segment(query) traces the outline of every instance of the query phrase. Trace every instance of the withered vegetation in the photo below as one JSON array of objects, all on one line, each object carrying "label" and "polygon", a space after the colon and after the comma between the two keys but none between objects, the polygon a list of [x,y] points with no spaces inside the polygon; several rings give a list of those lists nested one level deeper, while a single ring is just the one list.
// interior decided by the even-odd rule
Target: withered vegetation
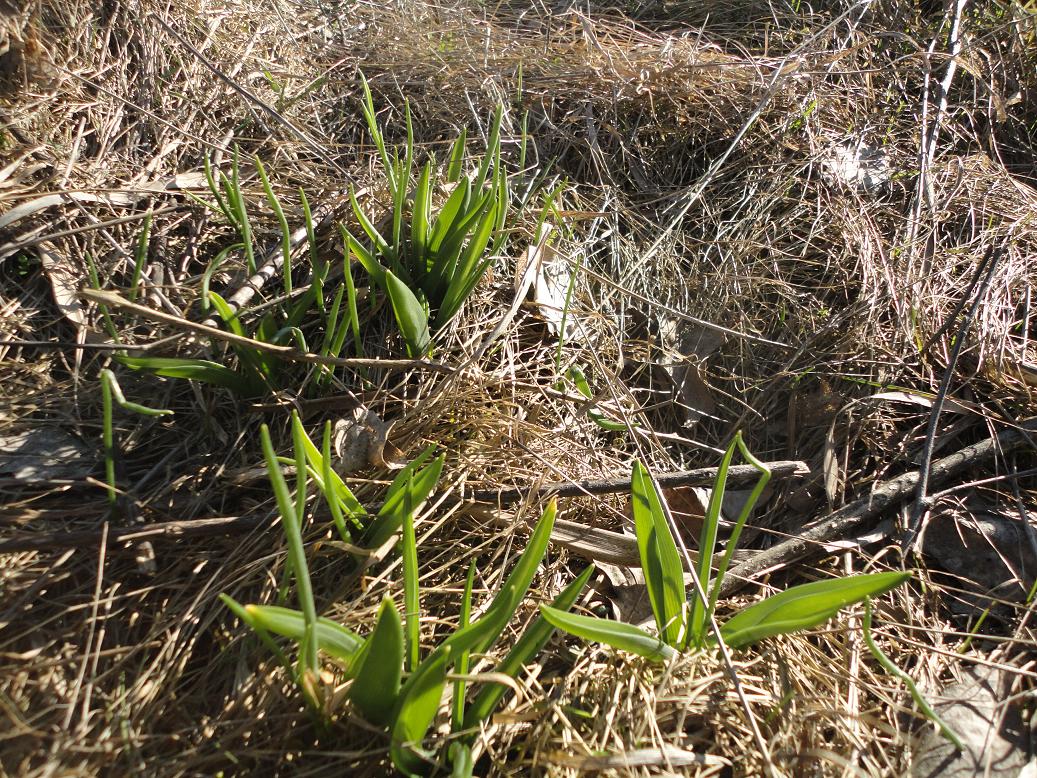
[{"label": "withered vegetation", "polygon": [[[279,602],[287,553],[260,455],[258,428],[265,421],[286,452],[292,406],[312,429],[350,415],[357,401],[393,425],[389,442],[407,459],[434,442],[447,457],[444,483],[417,522],[427,646],[455,625],[467,566],[476,561],[476,606],[496,591],[543,505],[535,499],[500,512],[470,505],[470,491],[626,475],[635,456],[662,472],[714,465],[737,429],[761,460],[805,460],[812,474],[776,484],[745,538],[747,549],[766,549],[889,479],[1025,422],[1033,413],[1037,366],[1031,292],[1037,279],[1037,26],[1032,3],[818,2],[479,3],[472,0],[159,3],[155,0],[0,0],[0,440],[65,440],[60,467],[0,471],[0,771],[12,775],[388,774],[387,741],[344,705],[327,725],[317,724],[281,667],[218,600],[224,592],[243,602]],[[205,207],[204,158],[228,168],[236,145],[259,259],[279,251],[279,229],[251,160],[259,156],[295,230],[303,224],[299,188],[323,216],[315,250],[341,279],[344,253],[336,221],[357,230],[346,194],[352,185],[371,215],[391,206],[360,108],[362,71],[390,141],[404,140],[404,103],[409,100],[419,152],[442,159],[463,127],[478,154],[494,107],[504,105],[503,155],[515,186],[557,187],[552,255],[575,275],[562,348],[541,307],[527,302],[489,348],[479,349],[514,302],[516,260],[536,239],[539,194],[511,225],[506,249],[430,357],[440,367],[344,366],[315,394],[315,365],[291,363],[291,380],[265,398],[242,398],[212,386],[132,372],[111,361],[115,346],[234,363],[234,353],[169,322],[82,300],[94,266],[100,288],[128,294],[140,255],[139,305],[200,322],[203,273],[237,237],[219,213]],[[932,726],[863,646],[860,609],[848,609],[823,627],[736,653],[733,674],[711,653],[689,655],[661,671],[621,653],[556,635],[477,742],[476,775],[577,775],[589,768],[624,775],[899,775],[911,769]],[[932,697],[977,666],[1001,668],[1006,715],[1033,688],[1034,446],[1031,440],[895,506],[862,530],[747,584],[720,607],[723,613],[794,583],[867,570],[915,569],[915,581],[876,602],[876,641]],[[386,592],[402,602],[399,566],[392,558],[356,577],[315,500],[306,538],[320,612],[365,635]],[[176,412],[162,419],[117,412],[119,502],[111,512],[104,488],[99,369],[113,367],[129,399]],[[361,287],[363,356],[376,360],[406,357],[390,315]],[[559,545],[551,550],[514,634],[587,563]],[[562,501],[562,518],[619,531],[627,524],[621,495]],[[631,423],[627,432],[603,431],[560,375],[581,365],[606,416]],[[348,479],[363,503],[376,506],[393,473],[369,466]],[[245,284],[242,252],[231,251],[210,282],[228,297]],[[276,274],[243,308],[247,320],[284,291]],[[610,606],[608,581],[581,607]],[[316,315],[301,327],[308,343],[320,342]],[[905,554],[915,518],[927,529]],[[148,214],[151,230],[143,253],[136,250]],[[227,519],[201,532],[200,519]]]}]

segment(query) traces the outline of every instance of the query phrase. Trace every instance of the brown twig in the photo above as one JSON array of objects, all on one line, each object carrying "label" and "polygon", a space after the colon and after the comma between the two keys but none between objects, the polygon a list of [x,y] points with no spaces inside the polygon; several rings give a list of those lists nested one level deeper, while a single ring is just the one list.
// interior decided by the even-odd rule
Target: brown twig
[{"label": "brown twig", "polygon": [[[861,530],[868,521],[876,517],[888,508],[909,498],[917,488],[921,478],[920,472],[913,471],[874,486],[869,495],[839,509],[808,530],[756,555],[732,569],[722,583],[720,596],[727,596],[748,583],[754,578],[808,557],[823,555],[825,544],[844,538]],[[1007,429],[995,436],[964,448],[931,464],[928,483],[935,485],[946,481],[966,469],[1000,452],[1005,454],[1022,446],[1030,440],[1030,432],[1037,431],[1037,419],[1031,419],[1016,429]]]},{"label": "brown twig", "polygon": [[425,360],[411,359],[338,358],[300,351],[292,347],[278,345],[231,333],[203,323],[193,322],[188,319],[131,302],[112,292],[87,288],[80,291],[80,296],[89,301],[123,309],[147,318],[171,324],[185,330],[208,337],[275,355],[287,360],[316,364],[351,367],[367,367],[408,369],[424,369],[453,374],[454,368],[444,364]]},{"label": "brown twig", "polygon": [[[561,483],[548,483],[533,487],[522,487],[499,490],[476,490],[471,493],[470,499],[479,502],[495,503],[501,505],[512,504],[530,497],[548,496],[571,497],[591,496],[624,492],[630,489],[630,477],[616,479],[590,480]],[[709,467],[657,475],[656,480],[664,488],[687,486],[709,486],[716,480],[720,468]],[[760,472],[750,465],[740,465],[727,468],[727,486],[740,487],[754,483],[759,478]],[[808,470],[806,463],[801,461],[778,461],[765,464],[771,471],[772,480],[806,474]]]}]

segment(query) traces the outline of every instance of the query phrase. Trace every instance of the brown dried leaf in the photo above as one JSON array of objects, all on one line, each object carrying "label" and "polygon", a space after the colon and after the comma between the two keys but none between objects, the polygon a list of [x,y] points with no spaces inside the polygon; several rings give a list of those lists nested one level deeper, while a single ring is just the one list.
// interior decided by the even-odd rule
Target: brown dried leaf
[{"label": "brown dried leaf", "polygon": [[50,242],[41,242],[38,247],[44,273],[50,282],[54,299],[62,315],[78,328],[84,327],[87,321],[85,308],[79,297],[79,290],[86,280],[68,257]]},{"label": "brown dried leaf", "polygon": [[402,452],[387,440],[394,422],[386,423],[374,412],[362,407],[352,409],[351,418],[337,420],[333,429],[333,444],[337,458],[336,471],[342,474],[348,474],[372,466],[391,470],[405,467],[405,462],[401,461]]}]

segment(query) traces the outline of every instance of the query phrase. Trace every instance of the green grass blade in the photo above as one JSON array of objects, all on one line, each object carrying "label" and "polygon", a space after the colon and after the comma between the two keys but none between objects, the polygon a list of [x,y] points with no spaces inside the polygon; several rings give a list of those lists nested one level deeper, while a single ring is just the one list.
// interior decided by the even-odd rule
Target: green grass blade
[{"label": "green grass blade", "polygon": [[[382,134],[378,127],[373,102],[372,94],[366,77],[361,73],[360,75],[363,94],[362,109],[367,122],[369,131],[374,141],[383,165],[386,171],[390,169],[389,159]],[[395,183],[390,179],[390,191],[395,192]]]},{"label": "green grass blade", "polygon": [[[712,584],[712,566],[728,472],[737,444],[737,436],[729,445],[723,457],[716,476],[700,534],[699,545],[699,556],[697,573],[703,591],[708,599]],[[705,643],[708,624],[712,615],[708,602],[703,602],[696,592],[692,599],[692,606],[686,643],[701,646]]]},{"label": "green grass blade", "polygon": [[[273,605],[248,605],[243,607],[253,621],[267,631],[301,643],[305,636],[307,627],[305,617],[300,611]],[[351,667],[364,642],[362,638],[341,625],[324,617],[319,617],[316,624],[317,644],[322,651],[344,664],[347,668]]]},{"label": "green grass blade", "polygon": [[682,636],[685,618],[685,595],[682,563],[665,515],[660,498],[648,473],[640,461],[634,461],[631,484],[632,507],[638,548],[650,601],[660,635],[668,645],[677,646]]},{"label": "green grass blade", "polygon": [[[474,586],[475,565],[474,560],[469,564],[463,593],[459,618],[459,628],[464,628],[470,625],[472,605],[472,594]],[[455,732],[461,728],[464,720],[465,708],[466,682],[462,679],[458,679],[455,683],[453,695],[452,716],[452,728]],[[468,674],[470,651],[465,651],[460,654],[455,665],[455,672],[459,677]]]},{"label": "green grass blade", "polygon": [[[306,625],[306,631],[304,667],[315,675],[318,671],[316,627],[317,618],[313,594],[302,537],[299,517],[272,445],[268,425],[262,424],[260,430],[262,448],[268,473],[281,516],[289,551],[289,561],[296,580],[297,595]],[[303,456],[300,447],[297,443],[297,456]]]},{"label": "green grass blade", "polygon": [[416,187],[411,219],[411,252],[409,263],[412,269],[415,281],[419,284],[423,282],[428,272],[427,261],[427,244],[429,229],[429,215],[431,207],[431,175],[432,167],[431,162],[427,162],[423,167]]},{"label": "green grass blade", "polygon": [[365,214],[356,197],[355,192],[351,186],[349,195],[351,207],[358,222],[379,255],[386,257],[394,257],[395,253],[392,248],[378,231],[374,224]]},{"label": "green grass blade", "polygon": [[453,183],[458,181],[461,177],[462,169],[466,147],[467,133],[467,128],[462,128],[461,132],[452,146],[446,176],[447,183]]},{"label": "green grass blade", "polygon": [[874,640],[871,630],[872,618],[872,610],[870,600],[866,600],[865,605],[865,612],[862,626],[863,636],[871,654],[885,670],[899,679],[907,686],[915,702],[922,711],[939,729],[942,735],[960,751],[966,751],[965,746],[954,730],[942,719],[924,696],[910,676],[899,668],[881,649]]},{"label": "green grass blade", "polygon": [[307,243],[312,275],[312,282],[314,298],[321,312],[326,312],[323,285],[330,269],[330,263],[326,261],[321,261],[318,254],[315,233],[315,229],[312,212],[303,188],[299,187],[300,202],[303,212],[307,238]]},{"label": "green grass blade", "polygon": [[344,271],[344,282],[347,294],[346,299],[347,303],[348,323],[351,329],[353,335],[355,354],[359,357],[363,357],[364,353],[363,344],[360,332],[359,319],[357,304],[357,296],[352,274],[352,270],[347,262]]},{"label": "green grass blade", "polygon": [[[204,169],[207,185],[215,200],[218,208],[223,214],[229,224],[236,226],[236,222],[232,212],[222,195],[211,165],[210,155],[207,152],[203,157],[203,161]],[[209,207],[213,206],[205,204]]]},{"label": "green grass blade", "polygon": [[500,609],[508,615],[498,631],[476,646],[476,652],[485,652],[489,650],[521,603],[548,548],[557,512],[557,501],[552,499],[544,511],[512,571],[502,585],[500,592],[494,599],[489,610]]},{"label": "green grass blade", "polygon": [[449,747],[448,754],[451,766],[451,778],[471,778],[474,770],[474,762],[472,752],[469,745],[458,741],[453,741]]},{"label": "green grass blade", "polygon": [[398,326],[405,343],[408,355],[414,358],[423,357],[427,354],[431,339],[428,314],[425,308],[408,286],[390,271],[385,272],[385,285]]},{"label": "green grass blade", "polygon": [[262,643],[271,651],[285,669],[291,672],[291,663],[269,633],[248,611],[248,606],[243,606],[228,595],[221,593],[219,597],[226,607],[257,635]]},{"label": "green grass blade", "polygon": [[401,548],[404,583],[404,608],[406,623],[406,669],[412,673],[420,662],[420,611],[419,576],[416,541],[414,525],[414,507],[409,501],[414,494],[413,485],[409,484],[404,492],[404,500]]},{"label": "green grass blade", "polygon": [[[541,615],[525,631],[505,657],[496,667],[494,671],[515,679],[523,667],[530,662],[541,651],[555,631],[555,627]],[[469,729],[477,726],[482,722],[487,721],[509,689],[506,685],[490,683],[483,686],[465,712],[461,729]],[[568,611],[575,602],[595,571],[594,565],[589,566],[560,593],[550,605],[557,611]]]},{"label": "green grass blade", "polygon": [[293,292],[292,279],[291,234],[285,214],[278,198],[271,185],[263,165],[258,155],[255,155],[254,161],[268,202],[278,221],[281,232],[281,241],[283,264],[282,270],[285,294],[289,295]]},{"label": "green grass blade", "polygon": [[322,481],[319,485],[331,512],[333,522],[343,542],[350,543],[352,539],[344,519],[342,501],[334,484],[335,475],[331,467],[331,447],[332,425],[331,420],[327,420],[323,430],[321,454],[321,469]]},{"label": "green grass blade", "polygon": [[542,605],[540,609],[542,614],[551,625],[584,640],[603,643],[614,648],[630,652],[656,662],[666,662],[677,656],[677,651],[654,636],[632,625],[570,613]]},{"label": "green grass blade", "polygon": [[480,191],[487,180],[492,164],[495,160],[499,164],[500,134],[503,115],[503,106],[498,103],[491,121],[491,125],[487,141],[487,149],[476,175],[473,187],[476,192]]},{"label": "green grass blade", "polygon": [[404,658],[404,634],[399,614],[390,598],[385,597],[379,608],[375,627],[367,642],[363,656],[358,658],[355,667],[355,679],[349,691],[349,698],[367,720],[376,725],[388,725],[392,720],[392,715],[400,688],[402,669]]},{"label": "green grass blade", "polygon": [[725,552],[715,574],[712,591],[710,592],[708,612],[713,613],[719,598],[721,586],[734,554],[742,531],[752,510],[755,506],[771,478],[771,472],[764,463],[755,457],[746,446],[739,431],[735,436],[735,442],[738,447],[743,458],[753,466],[761,474],[747,499],[730,535]]},{"label": "green grass blade", "polygon": [[454,232],[457,222],[468,213],[468,206],[471,195],[471,185],[467,179],[463,179],[456,186],[440,210],[432,226],[428,240],[428,248],[431,253],[438,253],[447,236]]},{"label": "green grass blade", "polygon": [[441,455],[421,470],[416,469],[427,459],[431,452],[431,447],[400,472],[389,489],[385,502],[365,533],[362,544],[366,548],[377,548],[386,543],[402,525],[406,511],[417,512],[435,488],[443,468],[445,456]]},{"label": "green grass blade", "polygon": [[837,613],[843,607],[886,592],[904,583],[911,578],[910,572],[886,572],[845,577],[814,582],[793,587],[746,608],[739,612],[721,627],[721,634],[725,642],[733,648],[745,647],[766,637],[793,632],[822,624]]},{"label": "green grass blade", "polygon": [[369,250],[362,245],[344,226],[340,225],[340,229],[346,248],[346,265],[345,272],[349,270],[348,255],[354,255],[366,271],[375,285],[381,288],[385,288],[385,274],[386,270]]},{"label": "green grass blade", "polygon": [[254,385],[245,376],[220,364],[206,360],[194,359],[150,357],[134,357],[117,354],[112,357],[121,364],[135,370],[141,370],[165,377],[195,380],[230,389],[239,395],[246,396],[254,393]]},{"label": "green grass blade", "polygon": [[130,287],[128,291],[128,298],[131,302],[136,300],[139,290],[140,282],[147,259],[152,222],[152,214],[148,213],[144,220],[141,234],[138,239],[134,255],[134,265]]},{"label": "green grass blade", "polygon": [[392,717],[390,756],[396,768],[407,775],[425,773],[430,766],[429,756],[420,746],[438,710],[445,686],[450,660],[449,652],[444,651],[431,654],[410,677],[399,694],[397,705]]},{"label": "green grass blade", "polygon": [[[308,464],[316,474],[321,474],[316,479],[319,487],[322,491],[331,490],[338,495],[341,508],[344,512],[345,517],[355,521],[366,517],[367,513],[359,501],[337,473],[330,468],[330,457],[326,458],[307,435],[299,421],[299,429],[301,433],[301,441]],[[327,481],[330,477],[330,487]],[[330,440],[328,444],[330,453]]]}]

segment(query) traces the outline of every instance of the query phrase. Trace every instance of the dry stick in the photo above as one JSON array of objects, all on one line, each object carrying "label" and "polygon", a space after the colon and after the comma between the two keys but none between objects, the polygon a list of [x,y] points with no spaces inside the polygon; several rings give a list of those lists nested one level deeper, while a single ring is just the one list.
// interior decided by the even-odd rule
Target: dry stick
[{"label": "dry stick", "polygon": [[904,537],[900,547],[906,552],[912,545],[919,534],[924,517],[932,501],[928,497],[929,474],[939,418],[945,402],[965,338],[976,315],[979,306],[986,297],[1004,248],[1000,247],[990,251],[989,249],[980,266],[987,265],[983,282],[959,329],[928,420],[919,478],[915,498]]},{"label": "dry stick", "polygon": [[[108,528],[108,539],[123,542],[165,537],[171,539],[242,533],[258,528],[269,521],[267,517],[246,516],[242,517],[223,517],[153,523],[143,527]],[[584,557],[617,564],[640,565],[635,538],[559,520],[556,524],[558,530],[551,539]],[[567,484],[554,484],[526,490],[475,491],[470,499],[498,504],[513,503],[528,496],[542,496],[550,493],[564,497],[580,496],[628,491],[631,483],[629,478]],[[48,550],[89,545],[97,541],[99,533],[96,529],[53,533],[29,533],[0,542],[0,554],[34,550]],[[660,475],[656,478],[665,486],[713,484],[718,472],[718,467]],[[806,470],[803,462],[781,462],[768,463],[774,478],[792,477]],[[759,474],[749,466],[737,466],[728,469],[728,484],[733,485],[751,481]],[[490,510],[483,505],[474,510]]]},{"label": "dry stick", "polygon": [[[470,499],[479,502],[486,502],[504,505],[520,502],[530,497],[556,496],[561,497],[581,497],[630,491],[631,479],[627,478],[577,481],[560,483],[548,483],[533,487],[522,487],[498,490],[476,490],[471,493]],[[709,467],[658,475],[654,477],[661,487],[668,488],[684,486],[709,486],[715,482],[720,468]],[[804,461],[775,461],[766,464],[773,478],[779,479],[808,473],[809,469]],[[728,486],[739,487],[752,484],[759,478],[760,472],[750,465],[737,465],[728,468]]]},{"label": "dry stick", "polygon": [[[733,568],[724,579],[721,588],[721,596],[726,596],[746,585],[755,577],[808,557],[826,555],[824,545],[857,532],[870,520],[876,517],[889,507],[907,499],[915,492],[922,477],[918,471],[905,474],[874,486],[870,494],[832,513],[818,524],[806,531],[756,555]],[[1030,432],[1037,431],[1037,419],[1030,419],[1019,428],[1005,430],[995,436],[964,448],[933,463],[929,475],[929,483],[939,484],[1001,451],[1007,453],[1023,446],[1030,440]]]},{"label": "dry stick", "polygon": [[149,319],[164,322],[188,331],[226,342],[250,348],[288,360],[307,363],[351,367],[373,367],[403,370],[424,369],[451,374],[456,371],[447,364],[415,359],[384,359],[327,357],[312,353],[300,351],[292,347],[278,345],[231,333],[203,323],[194,322],[178,316],[130,302],[119,295],[108,291],[89,289],[82,289],[78,295],[89,301],[127,310]]}]

